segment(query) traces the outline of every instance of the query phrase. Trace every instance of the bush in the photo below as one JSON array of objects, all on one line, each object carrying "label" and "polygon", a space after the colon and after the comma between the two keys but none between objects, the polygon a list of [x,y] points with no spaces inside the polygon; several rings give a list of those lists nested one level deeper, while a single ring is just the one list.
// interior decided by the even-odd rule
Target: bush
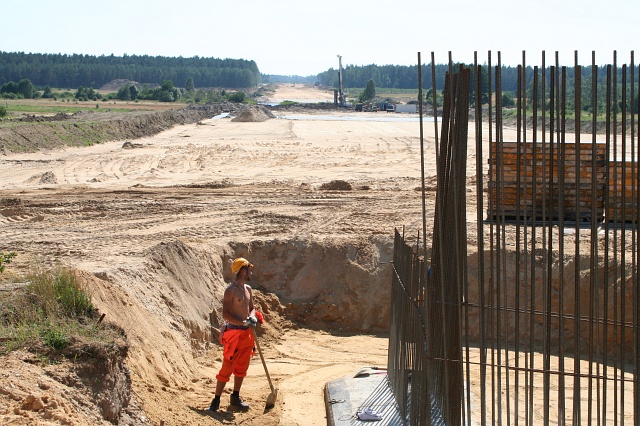
[{"label": "bush", "polygon": [[[5,117],[8,115],[8,110],[6,106],[0,106],[0,118]],[[0,271],[1,273],[3,269],[1,265],[0,266]]]},{"label": "bush", "polygon": [[174,101],[174,97],[172,93],[168,91],[163,91],[160,93],[159,100],[161,102],[172,102]]},{"label": "bush", "polygon": [[[16,252],[12,252],[6,253],[0,252],[0,273],[4,272],[6,265],[12,262],[13,258],[16,256]],[[6,107],[4,107],[0,106],[0,117],[6,115]],[[3,107],[4,109],[5,114],[3,114]]]},{"label": "bush", "polygon": [[64,312],[69,316],[74,317],[91,314],[95,309],[91,302],[90,297],[80,283],[76,275],[73,271],[67,269],[63,269],[56,275],[54,283],[54,289],[57,302]]},{"label": "bush", "polygon": [[246,101],[246,94],[240,90],[229,95],[228,98],[229,101],[232,102],[242,103]]},{"label": "bush", "polygon": [[10,92],[4,92],[6,93],[2,93],[1,96],[4,99],[10,99],[12,100],[21,99],[23,98],[22,95]]},{"label": "bush", "polygon": [[91,314],[95,309],[91,302],[90,297],[81,284],[75,273],[71,270],[63,268],[53,271],[41,271],[32,275],[27,290],[34,295],[36,302],[42,311],[46,316],[55,317],[65,316],[74,318],[79,316]]},{"label": "bush", "polygon": [[69,344],[69,340],[61,329],[53,327],[41,330],[40,336],[43,340],[44,344],[54,349],[59,350],[65,349]]}]

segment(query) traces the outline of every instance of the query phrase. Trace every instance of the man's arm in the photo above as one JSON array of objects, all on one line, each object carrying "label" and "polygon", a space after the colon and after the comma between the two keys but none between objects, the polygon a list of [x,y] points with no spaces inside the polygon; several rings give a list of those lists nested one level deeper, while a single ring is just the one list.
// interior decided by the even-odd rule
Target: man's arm
[{"label": "man's arm", "polygon": [[249,293],[249,316],[255,316],[255,310],[253,301],[253,297],[252,290],[251,286],[247,285],[245,285]]}]

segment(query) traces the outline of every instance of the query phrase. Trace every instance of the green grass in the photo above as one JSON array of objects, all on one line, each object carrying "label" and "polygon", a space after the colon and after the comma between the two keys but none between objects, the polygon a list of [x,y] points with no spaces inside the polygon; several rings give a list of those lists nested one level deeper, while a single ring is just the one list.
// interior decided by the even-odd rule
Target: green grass
[{"label": "green grass", "polygon": [[[89,111],[87,110],[96,111],[95,104],[84,106],[61,106],[57,105],[55,106],[33,105],[12,105],[14,104],[5,106],[9,113],[27,113],[42,114],[49,113],[53,114],[62,113],[67,113],[72,114],[79,111]],[[130,112],[134,110],[125,108],[113,108],[109,107],[109,112]],[[102,108],[107,109],[104,106]]]},{"label": "green grass", "polygon": [[[66,350],[71,350],[74,343],[82,346],[91,345],[102,350],[117,347],[122,341],[124,336],[120,329],[106,324],[98,325],[98,311],[91,301],[91,296],[84,283],[75,271],[67,268],[44,269],[36,268],[21,279],[28,284],[10,291],[0,291],[0,353],[6,353],[19,349],[25,349],[34,351],[47,357],[62,353]],[[9,285],[4,280],[0,285],[1,290],[3,285]]]},{"label": "green grass", "polygon": [[[504,118],[513,118],[517,117],[517,108],[510,108],[508,109],[503,109],[502,113]],[[580,120],[583,122],[589,122],[593,120],[592,114],[584,111],[580,115]],[[565,118],[571,120],[575,119],[575,111],[572,109],[565,112]],[[606,114],[600,112],[596,117],[596,122],[600,123],[606,121]],[[533,113],[531,108],[527,108],[526,115],[528,117],[532,117]],[[550,114],[548,108],[545,112],[545,117],[550,120]],[[542,111],[538,109],[538,117],[542,117]],[[618,115],[618,121],[620,122],[622,118],[620,112]],[[631,118],[630,114],[628,114],[627,119],[630,120]],[[556,110],[556,118],[558,113]],[[636,116],[636,122],[637,120],[637,114]]]}]

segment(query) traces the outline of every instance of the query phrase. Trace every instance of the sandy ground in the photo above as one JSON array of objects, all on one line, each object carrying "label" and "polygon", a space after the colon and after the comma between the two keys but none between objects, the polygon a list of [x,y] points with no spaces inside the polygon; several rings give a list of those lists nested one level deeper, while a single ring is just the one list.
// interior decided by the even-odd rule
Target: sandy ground
[{"label": "sandy ground", "polygon": [[278,103],[284,101],[290,101],[304,103],[334,102],[334,94],[333,90],[329,90],[321,89],[302,84],[282,84],[277,86],[277,91],[271,96],[269,96],[266,102]]},{"label": "sandy ground", "polygon": [[[310,425],[326,425],[323,391],[325,382],[353,374],[364,366],[386,366],[387,340],[378,327],[363,326],[364,332],[349,331],[358,327],[348,324],[337,332],[282,326],[264,331],[263,352],[279,393],[277,406],[266,415],[261,412],[269,389],[259,357],[255,355],[241,394],[254,408],[246,414],[226,411],[228,396],[223,396],[222,410],[212,416],[201,410],[209,405],[221,359],[220,346],[209,343],[208,312],[217,310],[230,267],[221,261],[242,253],[254,260],[260,251],[243,252],[254,241],[304,241],[341,247],[376,238],[383,240],[388,253],[395,226],[417,232],[420,225],[420,149],[418,121],[379,121],[387,115],[343,113],[324,119],[273,119],[259,123],[236,123],[227,118],[205,120],[198,124],[179,126],[150,138],[136,140],[136,148],[124,149],[122,140],[86,148],[72,148],[29,154],[11,154],[0,157],[1,249],[20,253],[11,268],[18,273],[34,263],[71,265],[94,275],[93,298],[103,313],[126,330],[131,346],[129,360],[135,395],[153,425],[213,424]],[[333,101],[333,93],[296,85],[281,87],[271,100]],[[27,370],[30,364],[16,362],[11,369],[26,368],[21,375],[4,377],[22,391],[13,395],[55,394],[56,387],[30,389],[16,377],[36,374]],[[284,273],[271,262],[256,260],[254,287],[259,287],[261,278]],[[372,288],[355,288],[363,305],[386,303]],[[354,191],[321,191],[320,186],[338,178],[352,183]],[[63,417],[75,424],[82,424],[82,415],[68,408]],[[304,298],[304,289],[288,290],[292,300]],[[434,181],[435,165],[429,163],[427,173]],[[10,412],[14,400],[0,407]],[[354,260],[349,246],[344,257]],[[171,256],[180,257],[171,268]],[[270,316],[276,322],[280,321],[275,311]],[[433,158],[433,148],[427,148],[428,157]],[[375,323],[386,324],[383,317]]]},{"label": "sandy ground", "polygon": [[[353,374],[364,366],[387,366],[388,282],[382,280],[395,228],[405,227],[410,236],[421,230],[420,152],[419,121],[400,114],[338,112],[306,114],[279,111],[278,118],[260,122],[234,122],[229,118],[212,118],[193,125],[178,126],[153,137],[136,140],[134,148],[124,149],[122,140],[89,147],[0,156],[0,251],[15,250],[19,254],[11,269],[19,273],[34,263],[70,265],[89,273],[94,301],[107,318],[124,328],[131,344],[128,360],[135,397],[153,425],[326,425],[323,386],[329,381]],[[266,413],[261,410],[270,391],[259,357],[255,355],[241,393],[253,407],[247,414],[227,410],[228,394],[223,395],[222,410],[212,415],[203,411],[211,399],[221,358],[221,347],[210,342],[209,313],[219,311],[221,296],[229,276],[229,259],[243,254],[256,264],[253,286],[279,294],[280,301],[268,296],[260,301],[269,323],[259,332],[269,371],[279,391],[277,407]],[[0,413],[9,413],[29,395],[63,399],[69,390],[55,382],[40,386],[47,378],[17,355],[3,359],[2,371],[13,372],[0,375]],[[268,101],[333,101],[333,92],[297,85],[283,85]],[[433,124],[425,123],[425,168],[428,210],[433,210],[436,178]],[[469,177],[468,198],[469,244],[475,244],[475,179]],[[72,424],[88,424],[86,414],[68,405],[56,415]],[[32,413],[0,417],[6,424],[48,424]],[[351,183],[352,191],[324,191],[320,186],[337,179]],[[469,146],[468,176],[475,176],[475,149]],[[309,326],[300,328],[284,318],[291,311]],[[313,301],[326,300],[321,311]],[[330,331],[321,324],[338,324]],[[505,138],[514,136],[507,128]]]}]

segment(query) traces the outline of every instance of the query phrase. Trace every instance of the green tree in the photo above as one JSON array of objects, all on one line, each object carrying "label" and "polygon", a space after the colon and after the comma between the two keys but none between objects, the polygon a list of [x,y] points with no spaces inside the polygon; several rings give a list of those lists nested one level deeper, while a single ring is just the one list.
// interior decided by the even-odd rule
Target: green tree
[{"label": "green tree", "polygon": [[100,99],[103,96],[100,94],[92,88],[90,87],[85,88],[85,87],[80,86],[77,90],[74,96],[75,96],[76,99],[83,101]]},{"label": "green tree", "polygon": [[171,102],[175,101],[175,99],[171,91],[161,91],[160,94],[159,101],[164,102]]},{"label": "green tree", "polygon": [[123,85],[118,91],[116,97],[120,100],[126,101],[131,99],[130,85]]},{"label": "green tree", "polygon": [[5,83],[0,87],[0,93],[11,93],[18,94],[18,84],[13,81],[9,81]]},{"label": "green tree", "polygon": [[132,86],[129,86],[130,99],[133,100],[139,99],[138,98],[139,94],[139,90],[138,89],[135,85],[130,85]]},{"label": "green tree", "polygon": [[186,82],[185,84],[185,88],[187,92],[191,92],[194,91],[195,87],[194,85],[194,81],[192,77],[189,77]]},{"label": "green tree", "polygon": [[515,106],[514,93],[510,92],[503,92],[502,97],[502,106],[505,107],[513,107]]},{"label": "green tree", "polygon": [[173,92],[174,86],[173,82],[170,80],[164,80],[161,85],[161,91],[172,92]]},{"label": "green tree", "polygon": [[47,85],[48,86],[45,86],[42,96],[42,98],[52,98],[54,97],[51,87]]},{"label": "green tree", "polygon": [[237,91],[233,93],[232,93],[228,96],[228,100],[231,102],[236,102],[241,103],[246,101],[246,94],[242,91]]},{"label": "green tree", "polygon": [[29,79],[23,79],[18,82],[18,93],[22,94],[24,98],[28,99],[33,98],[35,89],[34,90],[34,86],[32,83]]},{"label": "green tree", "polygon": [[375,98],[376,94],[376,89],[375,82],[371,79],[369,79],[365,88],[364,91],[360,97],[360,102],[369,101]]}]

